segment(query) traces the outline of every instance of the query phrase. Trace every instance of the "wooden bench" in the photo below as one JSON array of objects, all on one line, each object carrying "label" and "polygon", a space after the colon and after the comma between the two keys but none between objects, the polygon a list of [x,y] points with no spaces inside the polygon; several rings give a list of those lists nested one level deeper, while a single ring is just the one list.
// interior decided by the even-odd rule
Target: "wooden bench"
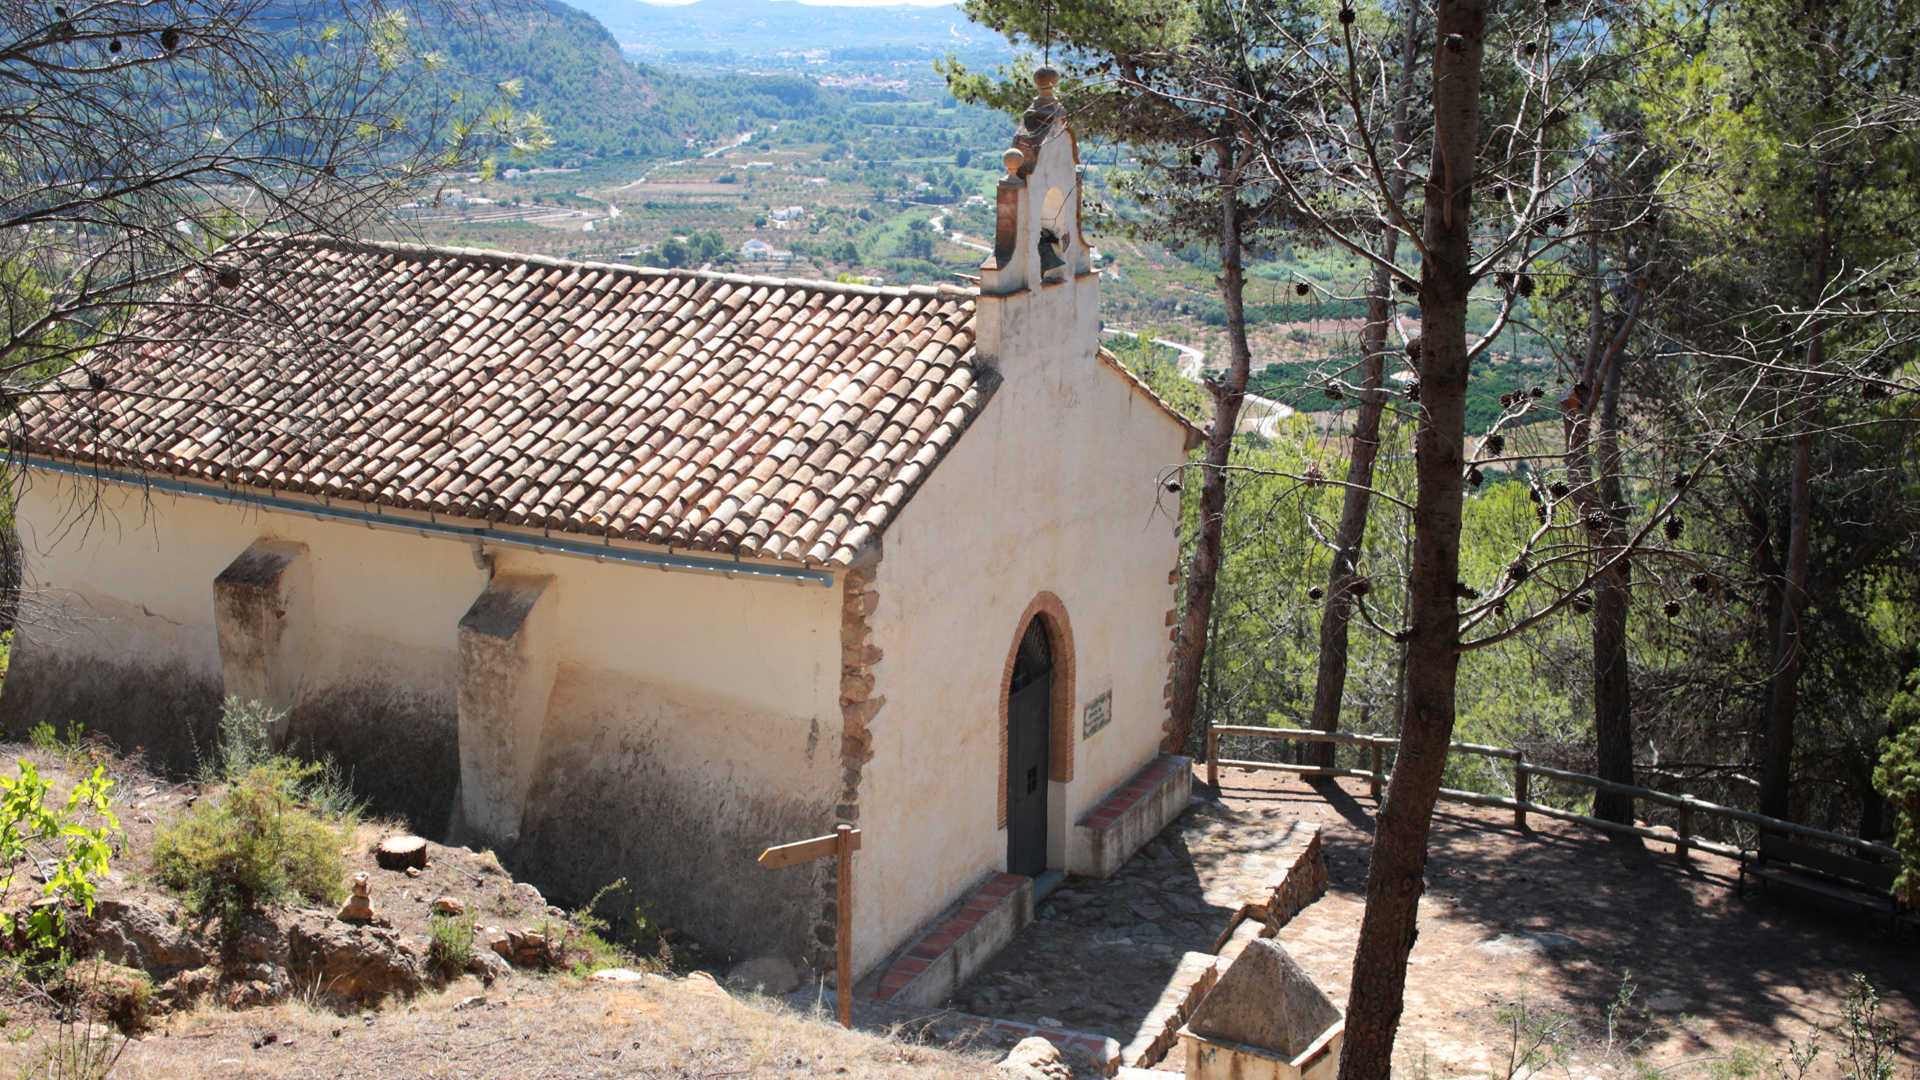
[{"label": "wooden bench", "polygon": [[1747,877],[1754,877],[1765,889],[1775,885],[1827,901],[1887,915],[1889,933],[1902,921],[1912,922],[1913,914],[1892,894],[1897,868],[1886,863],[1763,832],[1752,855],[1741,860],[1740,889],[1744,892]]}]

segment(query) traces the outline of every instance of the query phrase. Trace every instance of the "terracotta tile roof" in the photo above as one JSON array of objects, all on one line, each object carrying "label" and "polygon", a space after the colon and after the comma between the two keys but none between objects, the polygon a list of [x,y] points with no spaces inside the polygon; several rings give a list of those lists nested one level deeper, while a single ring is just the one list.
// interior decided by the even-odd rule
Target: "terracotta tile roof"
[{"label": "terracotta tile roof", "polygon": [[73,393],[42,398],[24,412],[16,448],[90,463],[565,532],[808,563],[845,566],[880,532],[984,404],[997,377],[974,366],[973,295],[953,288],[878,288],[581,263],[458,249],[277,240],[227,262],[241,269],[239,286],[222,289],[214,274],[192,273],[137,319],[129,345],[88,361],[96,385],[76,368]]}]

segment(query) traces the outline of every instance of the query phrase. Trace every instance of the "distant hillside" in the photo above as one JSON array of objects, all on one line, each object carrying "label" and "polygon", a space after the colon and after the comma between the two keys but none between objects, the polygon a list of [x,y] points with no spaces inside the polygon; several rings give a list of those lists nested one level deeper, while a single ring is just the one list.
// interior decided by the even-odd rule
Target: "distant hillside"
[{"label": "distant hillside", "polygon": [[1002,36],[970,22],[956,5],[871,7],[805,5],[793,0],[704,0],[682,5],[649,4],[639,0],[580,0],[580,6],[609,28],[629,55],[653,61],[741,58],[821,51],[828,59],[854,61],[930,60],[951,51],[970,58],[1004,56],[1009,50]]},{"label": "distant hillside", "polygon": [[554,138],[554,147],[539,158],[547,162],[613,157],[664,158],[682,155],[687,139],[713,140],[774,122],[835,115],[846,105],[842,96],[796,76],[726,75],[708,78],[678,74],[636,64],[622,53],[613,36],[588,13],[551,0],[535,0],[525,5],[503,7],[474,27],[424,29],[429,44],[446,54],[459,80],[485,87],[510,79],[520,79],[524,89],[516,106],[543,115]]},{"label": "distant hillside", "polygon": [[444,52],[460,76],[487,85],[511,79],[522,79],[524,90],[517,106],[544,115],[557,143],[549,156],[665,153],[677,147],[688,134],[663,111],[660,79],[641,71],[623,56],[613,37],[588,14],[551,0],[537,0],[529,4],[504,6],[488,16],[477,26],[443,30],[428,26],[425,31],[432,45]]}]

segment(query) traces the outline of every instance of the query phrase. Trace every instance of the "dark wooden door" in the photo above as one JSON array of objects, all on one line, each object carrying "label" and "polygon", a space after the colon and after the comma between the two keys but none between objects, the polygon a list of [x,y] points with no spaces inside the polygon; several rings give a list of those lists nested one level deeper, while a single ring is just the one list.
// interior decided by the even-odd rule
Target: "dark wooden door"
[{"label": "dark wooden door", "polygon": [[1007,784],[1008,872],[1034,876],[1047,870],[1048,790],[1052,674],[1049,642],[1043,625],[1037,618],[1030,623],[1018,651],[1008,699],[1008,761]]}]

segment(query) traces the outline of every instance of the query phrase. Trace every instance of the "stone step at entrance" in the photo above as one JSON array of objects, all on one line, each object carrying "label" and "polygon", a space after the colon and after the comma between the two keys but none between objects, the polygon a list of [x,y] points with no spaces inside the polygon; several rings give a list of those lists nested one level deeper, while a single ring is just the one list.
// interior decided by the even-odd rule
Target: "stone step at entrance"
[{"label": "stone step at entrance", "polygon": [[1033,880],[1020,874],[997,873],[990,876],[914,940],[881,973],[868,993],[874,1000],[930,1008],[940,1005],[959,984],[988,962],[1032,921],[1034,907]]},{"label": "stone step at entrance", "polygon": [[1188,806],[1192,792],[1192,759],[1176,755],[1160,754],[1078,820],[1070,832],[1068,864],[1072,872],[1101,880],[1108,877],[1123,866],[1140,848],[1174,821]]}]

